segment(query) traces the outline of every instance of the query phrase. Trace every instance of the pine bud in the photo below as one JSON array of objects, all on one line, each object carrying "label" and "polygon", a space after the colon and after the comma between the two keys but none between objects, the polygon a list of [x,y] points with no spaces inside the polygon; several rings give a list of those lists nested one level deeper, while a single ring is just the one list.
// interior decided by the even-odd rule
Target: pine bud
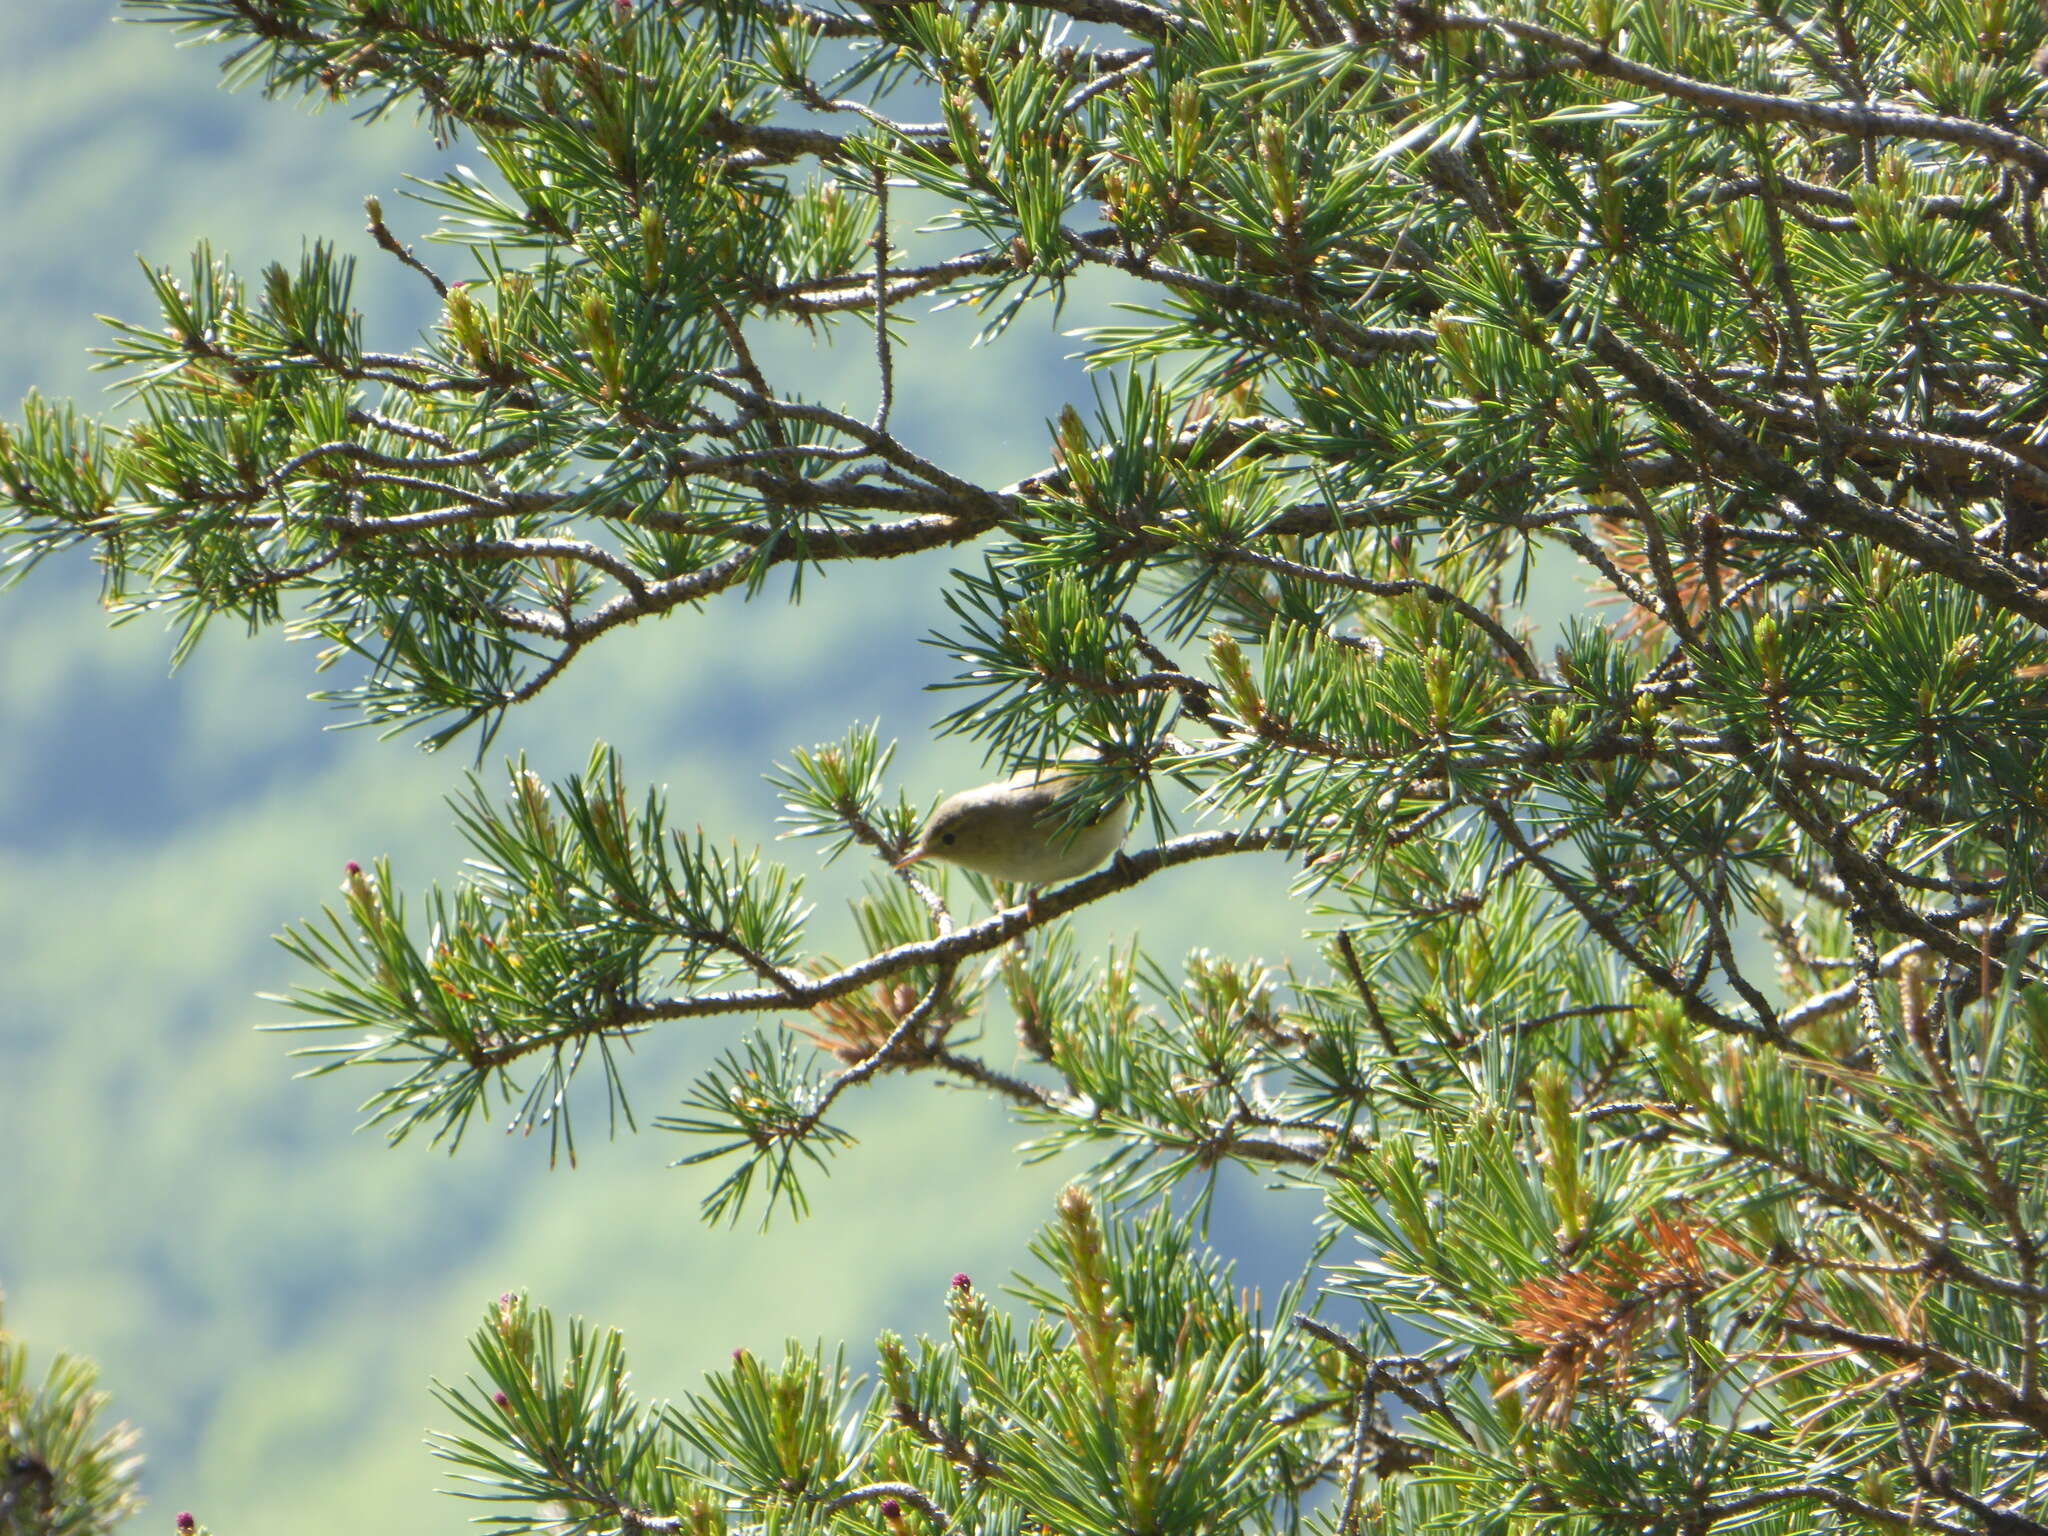
[{"label": "pine bud", "polygon": [[1666,1094],[1683,1108],[1711,1114],[1715,1108],[1713,1087],[1681,1010],[1667,998],[1653,998],[1640,1005]]},{"label": "pine bud", "polygon": [[1176,181],[1185,181],[1192,175],[1201,137],[1201,117],[1198,91],[1192,81],[1184,79],[1170,87],[1168,104],[1169,122],[1169,145],[1172,175]]},{"label": "pine bud", "polygon": [[1767,694],[1781,694],[1783,686],[1782,662],[1783,656],[1782,636],[1775,618],[1767,613],[1758,618],[1753,630],[1753,639]]},{"label": "pine bud", "polygon": [[966,1288],[951,1288],[948,1294],[948,1314],[955,1348],[971,1358],[980,1357],[989,1318],[989,1306],[986,1296]]},{"label": "pine bud", "polygon": [[1544,1145],[1544,1174],[1559,1218],[1556,1235],[1561,1243],[1570,1246],[1583,1235],[1588,1211],[1582,1178],[1579,1127],[1572,1102],[1570,1084],[1565,1072],[1555,1061],[1543,1063],[1532,1077],[1531,1088]]},{"label": "pine bud", "polygon": [[1439,646],[1431,645],[1423,651],[1422,661],[1424,678],[1431,709],[1432,725],[1441,730],[1451,716],[1451,667],[1449,654]]},{"label": "pine bud", "polygon": [[1232,708],[1239,718],[1248,724],[1255,724],[1264,717],[1263,706],[1248,663],[1238,642],[1226,633],[1219,632],[1211,639],[1210,662],[1221,681]]},{"label": "pine bud", "polygon": [[1439,344],[1437,357],[1446,367],[1460,387],[1476,397],[1486,393],[1478,369],[1468,322],[1438,312],[1429,319]]},{"label": "pine bud", "polygon": [[358,924],[366,929],[374,928],[381,917],[374,884],[358,863],[351,861],[345,865],[345,877],[341,889],[348,899],[352,913]]},{"label": "pine bud", "polygon": [[1256,136],[1258,150],[1270,185],[1276,194],[1291,182],[1290,170],[1292,162],[1286,125],[1276,116],[1266,115],[1259,122]]},{"label": "pine bud", "polygon": [[877,1347],[880,1375],[884,1386],[892,1397],[900,1401],[910,1397],[911,1379],[911,1363],[908,1351],[901,1337],[893,1332],[885,1332],[878,1338]]},{"label": "pine bud", "polygon": [[1055,435],[1054,448],[1056,460],[1078,479],[1092,449],[1086,426],[1079,412],[1070,402],[1062,408]]},{"label": "pine bud", "polygon": [[650,290],[658,287],[668,259],[669,243],[667,222],[661,212],[653,207],[643,207],[640,219],[644,255],[643,268],[643,285]]},{"label": "pine bud", "polygon": [[602,294],[594,290],[586,293],[581,306],[584,336],[587,345],[600,361],[615,358],[618,346],[611,307]]}]

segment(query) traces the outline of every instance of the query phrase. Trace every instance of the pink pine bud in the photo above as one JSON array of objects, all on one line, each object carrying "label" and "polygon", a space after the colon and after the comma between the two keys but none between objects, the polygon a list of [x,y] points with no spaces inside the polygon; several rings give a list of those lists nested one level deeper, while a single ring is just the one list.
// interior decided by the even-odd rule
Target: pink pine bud
[{"label": "pink pine bud", "polygon": [[509,1410],[511,1403],[509,1395],[501,1390],[493,1393],[493,1403],[502,1410]]},{"label": "pink pine bud", "polygon": [[965,1272],[955,1274],[951,1283],[953,1288],[964,1291],[971,1289],[972,1285],[971,1279]]},{"label": "pink pine bud", "polygon": [[883,1518],[889,1520],[895,1520],[901,1517],[901,1507],[899,1501],[894,1498],[886,1498],[879,1504],[879,1511]]},{"label": "pink pine bud", "polygon": [[187,1536],[197,1530],[197,1522],[195,1516],[189,1512],[181,1512],[176,1517],[176,1529]]}]

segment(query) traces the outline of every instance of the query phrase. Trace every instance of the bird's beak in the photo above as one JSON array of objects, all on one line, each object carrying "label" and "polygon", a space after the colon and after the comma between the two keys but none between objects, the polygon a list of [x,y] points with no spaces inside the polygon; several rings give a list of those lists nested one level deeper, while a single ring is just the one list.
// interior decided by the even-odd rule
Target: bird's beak
[{"label": "bird's beak", "polygon": [[895,871],[903,872],[926,859],[928,855],[922,847],[914,847],[909,853],[893,863],[892,867]]}]

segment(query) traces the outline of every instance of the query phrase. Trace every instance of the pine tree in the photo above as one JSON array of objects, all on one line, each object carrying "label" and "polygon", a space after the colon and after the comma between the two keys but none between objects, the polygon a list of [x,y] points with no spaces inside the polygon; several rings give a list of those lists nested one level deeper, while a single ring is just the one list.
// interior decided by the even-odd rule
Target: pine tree
[{"label": "pine tree", "polygon": [[[474,745],[615,629],[711,602],[770,601],[814,566],[917,555],[930,562],[961,704],[948,720],[1004,770],[1065,763],[1075,825],[1128,798],[1141,831],[1107,867],[1032,895],[892,868],[919,824],[876,731],[790,754],[775,782],[819,854],[872,861],[854,963],[816,958],[792,870],[688,831],[603,748],[567,783],[477,781],[456,807],[477,867],[409,908],[388,867],[351,871],[342,906],[292,931],[301,1010],[389,1132],[451,1142],[498,1108],[565,1138],[578,1097],[624,1098],[623,1042],[695,1018],[747,1029],[663,1125],[717,1174],[712,1219],[806,1207],[854,1090],[894,1073],[962,1083],[1095,1172],[1061,1198],[1013,1315],[961,1276],[943,1340],[881,1338],[871,1374],[822,1346],[746,1355],[666,1407],[633,1395],[620,1339],[509,1295],[486,1316],[441,1449],[507,1531],[1013,1533],[1930,1530],[1998,1536],[2047,1530],[2048,993],[2035,951],[2048,814],[2048,281],[2042,15],[2010,0],[279,0],[128,0],[134,15],[232,46],[231,79],[421,121],[489,162],[422,187],[471,282],[450,282],[369,205],[373,239],[439,297],[438,325],[408,352],[367,351],[345,261],[324,246],[245,281],[203,249],[108,346],[135,408],[109,424],[33,398],[0,440],[0,543],[16,564],[90,545],[116,606],[316,637],[364,722]],[[990,341],[1096,276],[1117,281],[1129,318],[1084,337],[1100,389],[1052,424],[1040,473],[985,486],[904,443],[893,406],[922,305],[973,305]],[[1279,849],[1321,963],[1282,975],[1252,957],[1084,954],[1064,920],[1189,862]],[[1226,1162],[1321,1193],[1322,1262],[1289,1294],[1257,1304],[1171,1198]],[[793,322],[873,338],[871,397],[812,401],[768,373],[753,342]],[[1531,599],[1576,579],[1597,606],[1562,618]]]}]

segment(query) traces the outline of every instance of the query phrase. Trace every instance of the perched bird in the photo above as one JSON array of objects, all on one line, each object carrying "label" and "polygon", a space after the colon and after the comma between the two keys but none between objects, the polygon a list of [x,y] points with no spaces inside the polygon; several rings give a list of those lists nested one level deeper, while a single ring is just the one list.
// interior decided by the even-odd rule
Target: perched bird
[{"label": "perched bird", "polygon": [[1022,771],[1008,779],[959,792],[943,801],[933,812],[914,847],[894,866],[900,870],[926,860],[942,860],[996,879],[1037,887],[1083,875],[1117,853],[1128,834],[1131,818],[1129,799],[1119,799],[1092,821],[1070,828],[1058,800],[1074,788],[1075,775],[1055,769]]}]

